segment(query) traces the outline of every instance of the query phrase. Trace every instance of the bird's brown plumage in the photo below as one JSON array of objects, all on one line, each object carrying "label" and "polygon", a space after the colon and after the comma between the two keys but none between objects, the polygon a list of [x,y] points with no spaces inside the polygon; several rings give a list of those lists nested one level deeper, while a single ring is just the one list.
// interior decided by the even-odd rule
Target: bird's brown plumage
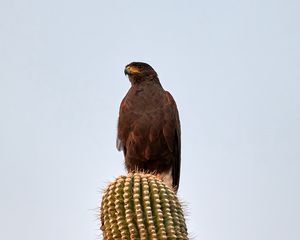
[{"label": "bird's brown plumage", "polygon": [[159,81],[157,74],[151,66],[145,63],[135,62],[127,65],[124,72],[128,76],[131,83],[131,87],[121,103],[119,113],[117,147],[119,150],[123,150],[125,158],[125,166],[129,172],[137,170],[141,170],[163,174],[171,172],[172,176],[172,184],[175,190],[178,188],[180,176],[180,165],[181,145],[180,138],[181,138],[179,117],[176,104],[171,94],[163,89]]}]

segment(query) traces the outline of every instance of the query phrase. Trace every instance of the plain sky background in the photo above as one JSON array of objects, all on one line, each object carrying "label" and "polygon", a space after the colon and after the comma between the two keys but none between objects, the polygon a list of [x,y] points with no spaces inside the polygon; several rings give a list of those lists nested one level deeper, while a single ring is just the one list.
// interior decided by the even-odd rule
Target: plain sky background
[{"label": "plain sky background", "polygon": [[300,240],[300,44],[300,2],[295,0],[211,1],[138,1],[54,0],[50,1],[26,0],[0,0],[0,239],[7,240],[68,240],[100,240],[98,213],[102,189],[114,178],[125,173],[122,154],[115,149],[116,130],[119,104],[130,86],[128,79],[123,74],[124,66],[131,61],[144,61],[150,63],[158,73],[163,86],[173,94],[179,108],[182,126],[182,170],[179,196],[186,206],[188,230],[194,239],[217,240]]}]

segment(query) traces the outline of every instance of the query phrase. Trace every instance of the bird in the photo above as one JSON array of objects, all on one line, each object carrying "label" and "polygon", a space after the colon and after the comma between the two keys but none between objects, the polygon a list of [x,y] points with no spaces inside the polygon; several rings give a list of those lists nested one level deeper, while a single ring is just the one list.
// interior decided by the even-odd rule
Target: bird
[{"label": "bird", "polygon": [[142,62],[133,62],[125,66],[124,73],[129,79],[131,86],[127,93],[121,102],[119,110],[116,145],[118,150],[123,152],[125,160],[125,166],[128,172],[142,171],[155,174],[164,181],[166,185],[173,189],[177,193],[180,179],[181,157],[181,130],[178,109],[175,101],[170,93],[163,88],[156,72],[149,64]]}]

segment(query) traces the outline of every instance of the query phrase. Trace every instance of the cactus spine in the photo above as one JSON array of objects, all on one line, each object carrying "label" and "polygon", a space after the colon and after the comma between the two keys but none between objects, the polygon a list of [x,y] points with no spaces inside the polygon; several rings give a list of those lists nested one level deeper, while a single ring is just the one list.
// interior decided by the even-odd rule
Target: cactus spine
[{"label": "cactus spine", "polygon": [[107,187],[103,194],[101,206],[101,218],[103,235],[105,240],[116,239],[140,239],[144,240],[149,239],[157,240],[166,239],[188,239],[184,216],[181,206],[173,190],[168,187],[159,179],[154,175],[142,173],[135,173],[119,177]]}]

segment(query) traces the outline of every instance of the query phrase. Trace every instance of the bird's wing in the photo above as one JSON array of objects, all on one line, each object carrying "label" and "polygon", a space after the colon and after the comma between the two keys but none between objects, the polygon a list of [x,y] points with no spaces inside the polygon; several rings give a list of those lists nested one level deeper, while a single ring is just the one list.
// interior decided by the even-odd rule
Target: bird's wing
[{"label": "bird's wing", "polygon": [[180,179],[180,175],[181,155],[181,133],[179,116],[176,104],[172,96],[169,92],[165,91],[167,102],[166,107],[166,111],[169,113],[165,116],[169,119],[165,119],[165,124],[163,129],[163,133],[168,146],[171,152],[173,153],[174,159],[172,163],[172,171],[173,185],[176,191],[178,187]]},{"label": "bird's wing", "polygon": [[[123,126],[120,125],[120,115],[123,110],[124,110],[126,102],[127,94],[123,99],[120,105],[119,110],[119,115],[118,124],[117,129],[118,127],[116,142],[116,147],[118,151],[123,151],[125,156],[126,150],[124,144],[126,143],[122,143],[122,142],[120,138],[121,133],[122,135],[124,134],[123,131],[125,131]],[[121,130],[122,132],[122,133],[120,132]]]}]

